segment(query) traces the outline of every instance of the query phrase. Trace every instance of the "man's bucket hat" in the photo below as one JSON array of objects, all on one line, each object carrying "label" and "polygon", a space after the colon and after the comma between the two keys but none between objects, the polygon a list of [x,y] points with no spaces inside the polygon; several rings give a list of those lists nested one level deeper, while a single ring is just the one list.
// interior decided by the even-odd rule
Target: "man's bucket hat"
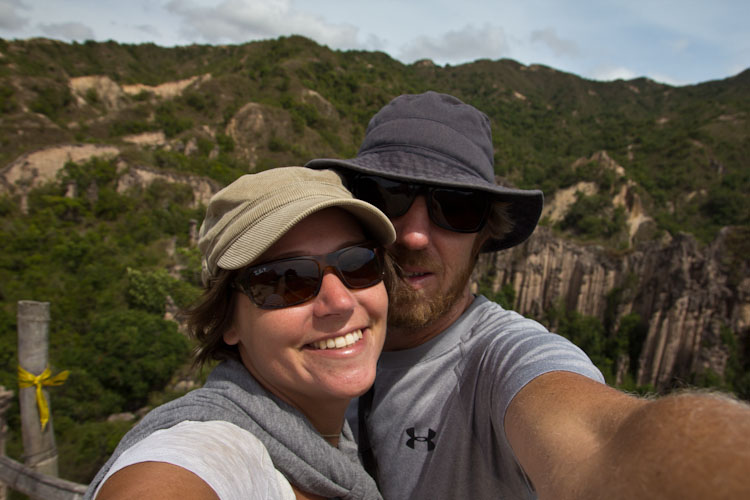
[{"label": "man's bucket hat", "polygon": [[539,190],[523,190],[497,185],[494,179],[494,154],[492,142],[490,120],[484,113],[452,96],[431,91],[418,95],[401,95],[382,108],[369,122],[365,137],[356,157],[352,159],[316,159],[307,163],[306,167],[344,169],[403,181],[473,189],[490,193],[495,200],[509,202],[509,214],[513,224],[512,230],[501,239],[490,239],[481,250],[487,252],[509,248],[523,242],[532,234],[539,220],[543,205],[543,193]]},{"label": "man's bucket hat", "polygon": [[202,255],[202,280],[205,286],[217,275],[219,268],[231,270],[242,268],[252,263],[288,231],[306,217],[325,208],[338,207],[352,214],[376,241],[383,245],[392,243],[396,236],[390,220],[377,208],[365,202],[355,199],[343,185],[339,176],[331,170],[314,170],[302,167],[279,167],[255,174],[244,175],[216,193],[209,201],[205,218],[200,228],[198,246]]}]

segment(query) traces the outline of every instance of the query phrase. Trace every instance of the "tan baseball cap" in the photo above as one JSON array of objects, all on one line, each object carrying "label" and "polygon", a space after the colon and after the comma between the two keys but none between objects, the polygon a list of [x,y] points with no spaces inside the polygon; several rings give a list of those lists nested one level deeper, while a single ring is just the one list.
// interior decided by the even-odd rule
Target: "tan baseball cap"
[{"label": "tan baseball cap", "polygon": [[340,207],[353,215],[381,245],[388,245],[396,239],[395,231],[389,219],[377,208],[365,202],[355,199],[343,185],[339,176],[331,170],[314,170],[303,167],[280,167],[254,174],[243,175],[214,195],[209,202],[205,218],[200,228],[198,246],[202,254],[202,280],[205,286],[217,273],[219,268],[231,270],[243,268],[254,261],[295,225],[309,215],[328,207]]}]

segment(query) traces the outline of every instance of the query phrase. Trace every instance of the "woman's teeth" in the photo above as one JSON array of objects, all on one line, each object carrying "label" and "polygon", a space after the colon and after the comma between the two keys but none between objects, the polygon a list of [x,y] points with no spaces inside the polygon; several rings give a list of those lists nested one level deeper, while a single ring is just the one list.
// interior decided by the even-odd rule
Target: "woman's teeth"
[{"label": "woman's teeth", "polygon": [[342,348],[349,346],[355,343],[364,337],[360,328],[343,336],[321,340],[308,344],[315,349],[321,349],[319,350]]}]

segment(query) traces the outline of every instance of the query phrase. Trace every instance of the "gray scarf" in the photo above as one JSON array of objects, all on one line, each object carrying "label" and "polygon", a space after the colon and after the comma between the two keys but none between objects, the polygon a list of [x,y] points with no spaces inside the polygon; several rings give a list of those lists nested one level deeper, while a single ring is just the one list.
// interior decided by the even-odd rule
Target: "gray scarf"
[{"label": "gray scarf", "polygon": [[300,412],[267,391],[253,378],[240,362],[226,360],[214,369],[202,388],[194,390],[182,397],[156,408],[124,436],[114,453],[92,481],[84,498],[89,499],[104,476],[119,455],[134,444],[157,430],[171,427],[182,421],[209,421],[220,420],[232,423],[250,432],[264,444],[276,468],[294,485],[302,490],[329,498],[340,498],[344,500],[380,500],[381,496],[374,482],[359,463],[356,446],[349,425],[345,421],[338,449],[329,445]]}]

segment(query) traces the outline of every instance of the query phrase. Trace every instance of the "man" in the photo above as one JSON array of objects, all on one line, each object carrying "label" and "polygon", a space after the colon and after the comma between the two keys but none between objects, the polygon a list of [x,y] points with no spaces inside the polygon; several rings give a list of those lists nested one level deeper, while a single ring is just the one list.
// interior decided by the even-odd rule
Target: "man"
[{"label": "man", "polygon": [[542,193],[495,185],[490,121],[483,113],[451,96],[429,92],[397,97],[372,118],[357,157],[349,160],[317,159],[306,166],[337,169],[356,196],[376,205],[392,219],[398,237],[390,249],[399,274],[392,290],[386,342],[374,388],[360,399],[356,421],[363,459],[377,479],[385,499],[586,498],[724,498],[750,492],[750,408],[714,395],[686,395],[644,401],[606,386],[600,373],[580,349],[534,322],[470,292],[469,278],[479,253],[505,249],[523,242],[534,230],[542,209]]}]

